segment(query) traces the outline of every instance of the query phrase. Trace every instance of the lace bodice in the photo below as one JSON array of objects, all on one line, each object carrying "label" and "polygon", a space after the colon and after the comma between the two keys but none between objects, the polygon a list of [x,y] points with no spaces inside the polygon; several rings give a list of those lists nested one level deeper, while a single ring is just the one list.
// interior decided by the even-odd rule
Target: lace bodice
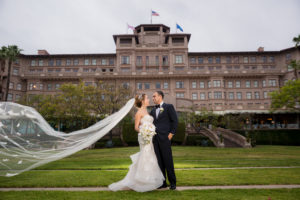
[{"label": "lace bodice", "polygon": [[141,125],[145,123],[153,123],[153,119],[154,120],[152,116],[148,114],[146,115],[143,117],[142,117],[141,121]]}]

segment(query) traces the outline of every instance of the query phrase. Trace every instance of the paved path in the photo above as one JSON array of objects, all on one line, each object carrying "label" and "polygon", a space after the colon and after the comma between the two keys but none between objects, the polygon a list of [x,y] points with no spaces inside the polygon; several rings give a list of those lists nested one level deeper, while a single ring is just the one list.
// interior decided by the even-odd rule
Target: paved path
[{"label": "paved path", "polygon": [[[230,186],[178,186],[177,189],[178,191],[189,190],[198,190],[219,189],[287,189],[300,188],[300,185],[234,185]],[[110,190],[106,187],[62,187],[58,188],[0,188],[0,191],[108,191]],[[159,189],[162,190],[169,190],[167,189]]]}]

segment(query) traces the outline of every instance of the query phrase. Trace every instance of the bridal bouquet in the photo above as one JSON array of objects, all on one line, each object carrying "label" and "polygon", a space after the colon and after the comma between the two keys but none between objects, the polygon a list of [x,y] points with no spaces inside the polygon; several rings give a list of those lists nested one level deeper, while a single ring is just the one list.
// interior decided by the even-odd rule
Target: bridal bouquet
[{"label": "bridal bouquet", "polygon": [[152,137],[156,134],[155,130],[155,126],[151,123],[147,123],[140,126],[140,131],[139,135],[141,135],[143,139],[144,143],[145,144],[149,144],[152,139]]}]

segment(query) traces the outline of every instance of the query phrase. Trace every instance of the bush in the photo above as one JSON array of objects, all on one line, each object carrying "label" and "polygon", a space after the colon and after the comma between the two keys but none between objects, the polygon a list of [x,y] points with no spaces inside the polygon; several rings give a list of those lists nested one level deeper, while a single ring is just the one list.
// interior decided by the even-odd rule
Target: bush
[{"label": "bush", "polygon": [[[107,147],[107,141],[108,143],[109,139],[104,140],[100,139],[100,140],[96,142],[95,147],[96,148],[103,148]],[[122,143],[121,139],[119,137],[117,138],[112,138],[114,148],[115,147],[119,147],[123,146]]]},{"label": "bush", "polygon": [[186,141],[186,145],[189,146],[214,146],[213,142],[207,137],[198,135],[196,136],[188,136]]},{"label": "bush", "polygon": [[[253,145],[292,145],[297,146],[295,145],[300,145],[300,134],[299,130],[248,130],[249,138],[250,136]],[[236,130],[234,131],[244,136],[246,136],[246,131],[244,130]]]},{"label": "bush", "polygon": [[178,125],[176,132],[176,133],[173,138],[172,141],[174,143],[178,144],[182,144],[185,136],[185,127],[186,127],[184,122],[179,122]]},{"label": "bush", "polygon": [[138,134],[134,129],[134,123],[124,123],[123,126],[122,130],[123,132],[123,138],[126,143],[130,146],[134,146],[138,145]]}]

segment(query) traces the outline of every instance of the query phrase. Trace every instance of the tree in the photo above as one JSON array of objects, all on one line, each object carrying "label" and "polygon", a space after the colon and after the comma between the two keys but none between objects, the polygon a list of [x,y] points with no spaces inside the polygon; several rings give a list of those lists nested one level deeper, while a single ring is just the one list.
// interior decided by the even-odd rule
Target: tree
[{"label": "tree", "polygon": [[298,79],[299,75],[298,77],[298,70],[300,70],[300,60],[296,61],[297,60],[292,60],[290,63],[290,65],[293,69],[295,78]]},{"label": "tree", "polygon": [[7,100],[9,89],[10,79],[11,69],[12,63],[15,62],[18,56],[22,50],[23,49],[19,49],[18,46],[14,45],[9,45],[6,50],[6,57],[8,60],[8,72],[7,76],[6,91],[4,101],[8,101]]},{"label": "tree", "polygon": [[7,47],[3,46],[2,46],[0,50],[0,100],[2,100],[4,98],[2,89],[3,87],[3,81],[5,69],[6,62],[7,56]]},{"label": "tree", "polygon": [[296,49],[299,45],[300,41],[300,33],[298,36],[293,38],[293,41],[295,44]]},{"label": "tree", "polygon": [[300,103],[299,105],[300,99],[300,79],[294,81],[290,80],[288,81],[285,86],[281,87],[278,91],[275,91],[270,93],[271,99],[271,109],[272,111],[280,109],[285,109],[293,111],[300,111]]}]

